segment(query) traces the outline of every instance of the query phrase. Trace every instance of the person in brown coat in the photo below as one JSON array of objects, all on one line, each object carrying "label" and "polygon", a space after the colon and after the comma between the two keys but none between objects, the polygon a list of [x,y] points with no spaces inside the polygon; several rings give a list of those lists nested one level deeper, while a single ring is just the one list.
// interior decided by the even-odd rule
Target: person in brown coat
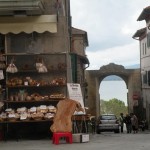
[{"label": "person in brown coat", "polygon": [[137,116],[133,113],[130,114],[131,118],[132,129],[133,133],[137,133],[138,131],[138,120]]}]

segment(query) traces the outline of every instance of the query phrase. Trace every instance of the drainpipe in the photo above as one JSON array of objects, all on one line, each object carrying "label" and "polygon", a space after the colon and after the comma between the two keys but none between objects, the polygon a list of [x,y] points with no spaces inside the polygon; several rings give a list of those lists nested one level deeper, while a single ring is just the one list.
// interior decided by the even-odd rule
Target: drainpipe
[{"label": "drainpipe", "polygon": [[67,82],[72,82],[72,74],[71,59],[70,53],[71,51],[71,44],[72,34],[71,30],[72,26],[71,23],[70,8],[70,0],[64,0],[65,2],[66,14],[66,18],[68,29],[68,52],[67,50],[66,55],[67,59],[66,57],[67,61]]},{"label": "drainpipe", "polygon": [[89,67],[89,63],[88,62],[88,66],[83,69],[85,70]]}]

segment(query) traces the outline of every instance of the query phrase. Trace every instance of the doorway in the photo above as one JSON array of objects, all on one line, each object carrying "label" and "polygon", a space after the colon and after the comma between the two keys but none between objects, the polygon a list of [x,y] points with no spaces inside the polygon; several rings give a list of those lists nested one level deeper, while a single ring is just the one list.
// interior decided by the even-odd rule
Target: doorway
[{"label": "doorway", "polygon": [[99,92],[100,94],[100,112],[101,114],[108,113],[106,114],[110,113],[115,114],[117,117],[122,111],[122,113],[127,114],[128,112],[128,107],[127,96],[128,90],[125,82],[121,77],[114,75],[110,75],[108,76],[107,76],[101,81],[100,86]]}]

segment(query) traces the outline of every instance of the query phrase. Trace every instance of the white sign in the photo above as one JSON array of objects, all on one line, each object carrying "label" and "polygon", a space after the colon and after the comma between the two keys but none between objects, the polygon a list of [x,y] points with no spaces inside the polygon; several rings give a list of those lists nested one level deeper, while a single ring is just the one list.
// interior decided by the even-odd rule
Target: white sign
[{"label": "white sign", "polygon": [[[83,109],[84,107],[83,97],[82,94],[80,84],[71,83],[67,83],[68,93],[70,99],[75,100],[79,102],[80,102],[80,103]],[[78,112],[75,114],[83,114],[83,112]]]},{"label": "white sign", "polygon": [[4,75],[3,70],[0,70],[0,80],[3,80],[4,79]]}]

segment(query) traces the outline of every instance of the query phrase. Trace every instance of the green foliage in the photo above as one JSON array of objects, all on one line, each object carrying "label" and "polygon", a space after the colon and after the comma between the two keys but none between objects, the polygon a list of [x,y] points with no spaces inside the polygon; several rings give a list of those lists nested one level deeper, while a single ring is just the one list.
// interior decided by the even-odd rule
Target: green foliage
[{"label": "green foliage", "polygon": [[124,105],[126,104],[122,101],[115,98],[112,98],[114,99],[110,99],[109,101],[102,100],[100,101],[101,107],[101,112],[100,110],[101,114],[115,114],[118,118],[121,112],[122,113],[125,115],[129,112],[128,111],[127,106]]}]

